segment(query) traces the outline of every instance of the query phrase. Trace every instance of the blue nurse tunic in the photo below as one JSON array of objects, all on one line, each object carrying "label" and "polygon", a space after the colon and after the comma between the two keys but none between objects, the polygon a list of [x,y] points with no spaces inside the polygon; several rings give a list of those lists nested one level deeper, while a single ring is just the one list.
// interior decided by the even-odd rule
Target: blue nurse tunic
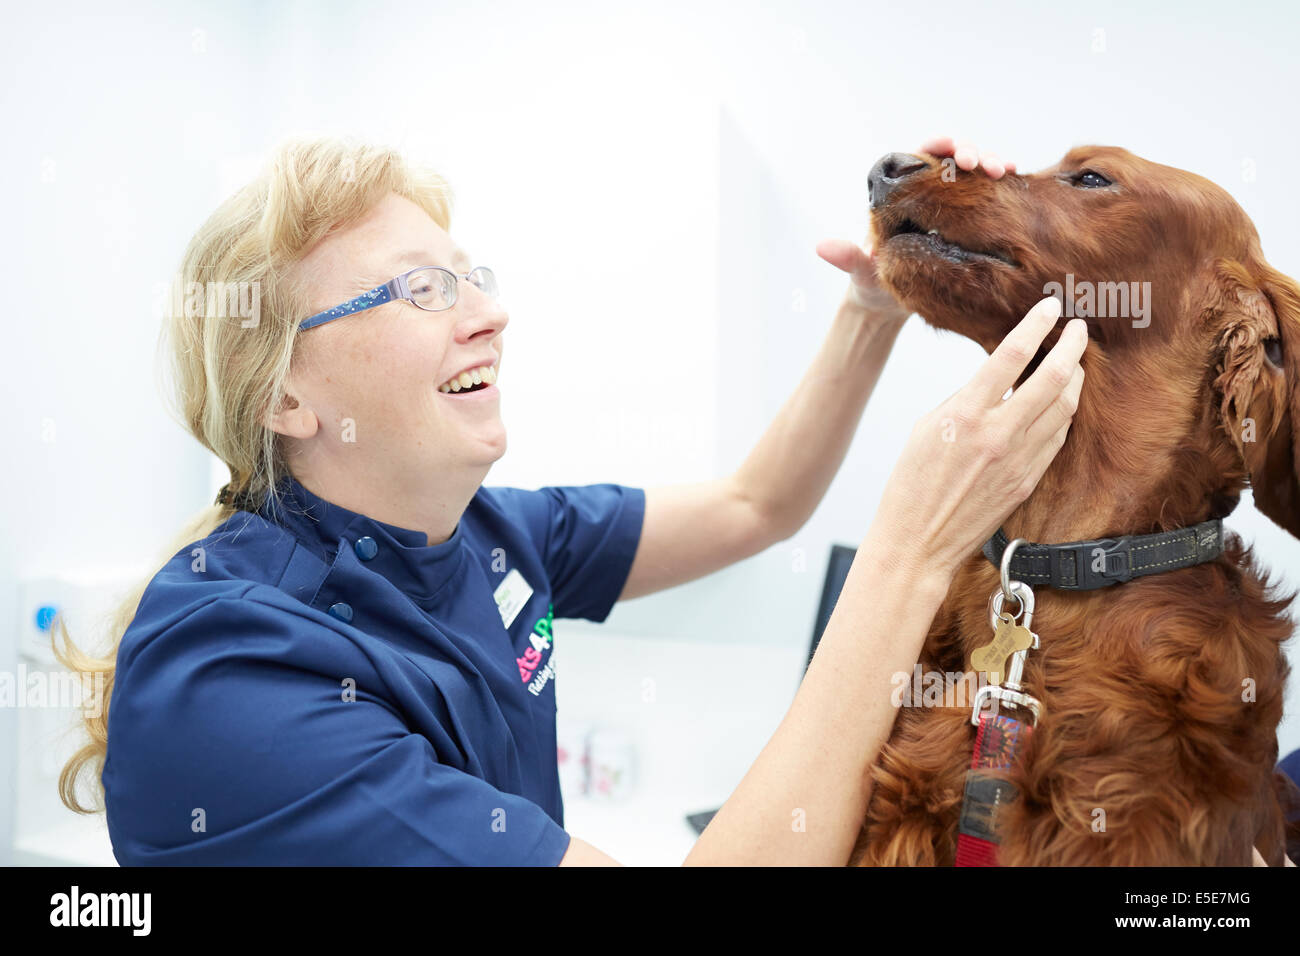
[{"label": "blue nurse tunic", "polygon": [[289,477],[279,506],[270,501],[256,514],[242,511],[174,556],[151,581],[118,650],[103,776],[109,833],[116,858],[122,865],[374,865],[407,864],[555,865],[568,848],[557,769],[551,621],[568,616],[603,621],[623,588],[641,533],[644,491],[616,485],[478,490],[449,541],[429,547],[423,533],[386,524],[326,502]]}]

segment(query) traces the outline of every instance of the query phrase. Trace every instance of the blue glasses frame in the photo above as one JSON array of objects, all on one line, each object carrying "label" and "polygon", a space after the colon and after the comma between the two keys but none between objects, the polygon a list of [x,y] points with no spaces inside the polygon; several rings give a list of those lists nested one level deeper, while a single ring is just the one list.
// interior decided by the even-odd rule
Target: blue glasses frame
[{"label": "blue glasses frame", "polygon": [[[448,269],[434,266],[421,266],[408,271],[371,290],[333,308],[316,314],[305,319],[299,324],[299,330],[306,330],[343,317],[396,300],[405,300],[425,311],[435,312],[444,311],[454,306],[458,299],[459,278],[470,279],[476,273],[485,274],[494,291],[490,294],[495,295],[495,274],[487,267],[479,266],[464,274],[457,274]],[[452,277],[448,304],[438,309],[429,309],[416,302],[410,291],[408,277],[418,272],[432,271],[443,272]],[[476,287],[482,287],[475,281]]]}]

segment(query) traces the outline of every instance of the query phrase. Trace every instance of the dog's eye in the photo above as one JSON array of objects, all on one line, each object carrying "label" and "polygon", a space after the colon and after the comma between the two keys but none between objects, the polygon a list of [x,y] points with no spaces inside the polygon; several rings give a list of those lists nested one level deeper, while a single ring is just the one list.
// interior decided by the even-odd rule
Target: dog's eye
[{"label": "dog's eye", "polygon": [[1100,174],[1090,170],[1085,170],[1080,173],[1076,181],[1078,185],[1084,188],[1103,188],[1112,184],[1110,180]]},{"label": "dog's eye", "polygon": [[1271,337],[1264,340],[1265,355],[1269,362],[1279,369],[1282,365],[1282,351],[1280,339],[1276,337]]},{"label": "dog's eye", "polygon": [[1090,170],[1085,170],[1076,175],[1075,184],[1082,188],[1103,188],[1112,185],[1111,181],[1100,174]]}]

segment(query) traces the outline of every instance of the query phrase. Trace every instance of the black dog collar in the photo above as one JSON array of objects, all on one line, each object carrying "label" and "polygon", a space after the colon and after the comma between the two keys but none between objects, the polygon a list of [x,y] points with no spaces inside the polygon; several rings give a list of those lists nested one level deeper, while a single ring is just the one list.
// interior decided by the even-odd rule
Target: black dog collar
[{"label": "black dog collar", "polygon": [[[1205,563],[1218,557],[1223,547],[1222,519],[1215,518],[1193,526],[1159,533],[1056,544],[1021,543],[1010,558],[1009,578],[1023,581],[1033,587],[1047,587],[1066,590],[1092,590],[1140,577]],[[982,549],[985,556],[998,568],[1009,541],[1000,527]]]}]

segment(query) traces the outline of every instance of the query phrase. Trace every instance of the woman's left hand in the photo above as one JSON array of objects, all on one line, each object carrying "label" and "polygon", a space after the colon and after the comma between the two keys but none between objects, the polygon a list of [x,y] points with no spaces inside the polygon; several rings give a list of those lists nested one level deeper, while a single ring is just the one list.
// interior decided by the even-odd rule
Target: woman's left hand
[{"label": "woman's left hand", "polygon": [[898,304],[894,297],[879,284],[872,250],[842,239],[829,239],[821,241],[816,248],[818,255],[826,261],[849,274],[851,280],[846,295],[846,301],[866,310],[873,319],[883,324],[904,321],[911,312]]},{"label": "woman's left hand", "polygon": [[[911,312],[896,301],[879,283],[874,261],[873,250],[842,239],[826,239],[816,246],[819,257],[850,275],[850,281],[845,301],[866,310],[872,320],[883,325],[903,322]],[[941,137],[927,141],[917,151],[941,158],[952,156],[959,169],[969,171],[981,166],[990,178],[998,179],[1007,173],[1015,173],[1015,164],[1003,161],[992,153],[981,154],[973,144],[948,137]]]}]

